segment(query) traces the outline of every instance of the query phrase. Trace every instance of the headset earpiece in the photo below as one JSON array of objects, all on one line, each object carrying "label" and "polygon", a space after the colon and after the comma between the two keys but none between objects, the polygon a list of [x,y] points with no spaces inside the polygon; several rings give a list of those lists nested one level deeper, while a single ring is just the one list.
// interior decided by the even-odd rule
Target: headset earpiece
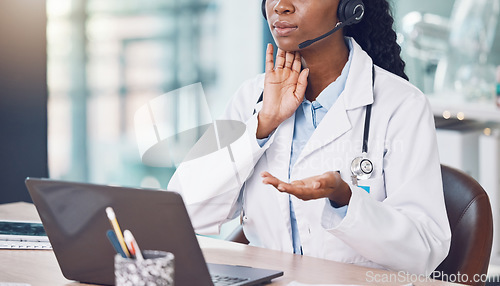
[{"label": "headset earpiece", "polygon": [[266,9],[266,0],[263,0],[261,5],[262,13],[263,17],[267,20]]},{"label": "headset earpiece", "polygon": [[[353,18],[351,24],[355,24],[359,23],[364,15],[365,8],[364,4],[362,0],[340,0],[338,8],[338,18],[340,22],[345,22],[350,19]],[[359,16],[354,16],[357,15]]]}]

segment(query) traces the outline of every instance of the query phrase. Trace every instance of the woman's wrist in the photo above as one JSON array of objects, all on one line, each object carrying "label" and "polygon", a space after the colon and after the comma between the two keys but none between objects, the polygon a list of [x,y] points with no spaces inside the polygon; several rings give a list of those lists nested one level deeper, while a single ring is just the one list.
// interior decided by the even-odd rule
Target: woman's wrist
[{"label": "woman's wrist", "polygon": [[281,122],[280,122],[274,118],[271,118],[267,116],[262,114],[261,115],[260,111],[257,117],[258,123],[256,135],[257,139],[261,139],[266,138],[278,127]]},{"label": "woman's wrist", "polygon": [[350,188],[348,184],[344,181],[342,180],[338,189],[339,190],[333,193],[333,194],[329,196],[330,203],[331,203],[333,207],[335,204],[335,207],[341,207],[345,206],[349,204],[352,193]]}]

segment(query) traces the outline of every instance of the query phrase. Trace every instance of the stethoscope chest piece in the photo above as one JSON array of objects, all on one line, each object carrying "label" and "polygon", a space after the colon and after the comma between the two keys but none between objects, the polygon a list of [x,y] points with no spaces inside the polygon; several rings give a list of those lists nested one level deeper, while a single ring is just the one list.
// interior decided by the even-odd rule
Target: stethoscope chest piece
[{"label": "stethoscope chest piece", "polygon": [[373,172],[373,164],[363,153],[363,156],[357,157],[352,161],[351,166],[351,172],[353,177],[353,181],[357,183],[357,180],[365,180],[370,178]]}]

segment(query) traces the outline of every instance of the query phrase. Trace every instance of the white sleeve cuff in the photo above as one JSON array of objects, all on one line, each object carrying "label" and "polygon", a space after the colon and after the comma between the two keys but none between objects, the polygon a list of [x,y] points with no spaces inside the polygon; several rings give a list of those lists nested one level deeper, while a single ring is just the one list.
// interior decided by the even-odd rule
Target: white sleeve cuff
[{"label": "white sleeve cuff", "polygon": [[325,204],[324,209],[322,215],[322,226],[326,229],[331,229],[337,226],[345,217],[347,212],[348,206],[348,205],[343,206],[338,208],[333,207],[330,203],[330,199],[325,199]]},{"label": "white sleeve cuff", "polygon": [[348,228],[353,222],[356,218],[356,213],[360,203],[365,197],[370,195],[366,191],[358,187],[350,186],[352,194],[348,205],[339,208],[335,208],[331,206],[329,201],[327,198],[325,205],[322,216],[322,226],[327,230],[339,230]]}]

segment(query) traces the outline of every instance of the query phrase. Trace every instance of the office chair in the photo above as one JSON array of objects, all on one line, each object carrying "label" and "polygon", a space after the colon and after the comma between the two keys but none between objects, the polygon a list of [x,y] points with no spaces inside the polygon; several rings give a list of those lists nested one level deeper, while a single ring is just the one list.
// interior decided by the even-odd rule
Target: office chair
[{"label": "office chair", "polygon": [[[452,235],[450,251],[445,260],[440,264],[436,270],[443,274],[447,274],[451,279],[453,274],[467,274],[471,280],[475,274],[485,274],[487,273],[493,238],[493,227],[491,206],[487,195],[483,188],[470,176],[456,169],[441,164],[445,202]],[[247,244],[249,244],[240,225],[228,236],[227,240]],[[484,283],[479,283],[478,285],[484,285]]]},{"label": "office chair", "polygon": [[[456,169],[441,164],[441,166],[445,202],[452,235],[450,251],[445,260],[438,266],[436,270],[448,275],[460,273],[468,275],[469,279],[473,279],[476,274],[482,275],[487,273],[491,251],[493,238],[493,226],[491,206],[487,195],[483,188],[470,176]],[[475,283],[475,285],[484,285],[484,283]]]},{"label": "office chair", "polygon": [[242,225],[240,224],[230,233],[226,239],[226,240],[239,243],[245,244],[249,244],[249,242],[246,237],[243,231]]}]

